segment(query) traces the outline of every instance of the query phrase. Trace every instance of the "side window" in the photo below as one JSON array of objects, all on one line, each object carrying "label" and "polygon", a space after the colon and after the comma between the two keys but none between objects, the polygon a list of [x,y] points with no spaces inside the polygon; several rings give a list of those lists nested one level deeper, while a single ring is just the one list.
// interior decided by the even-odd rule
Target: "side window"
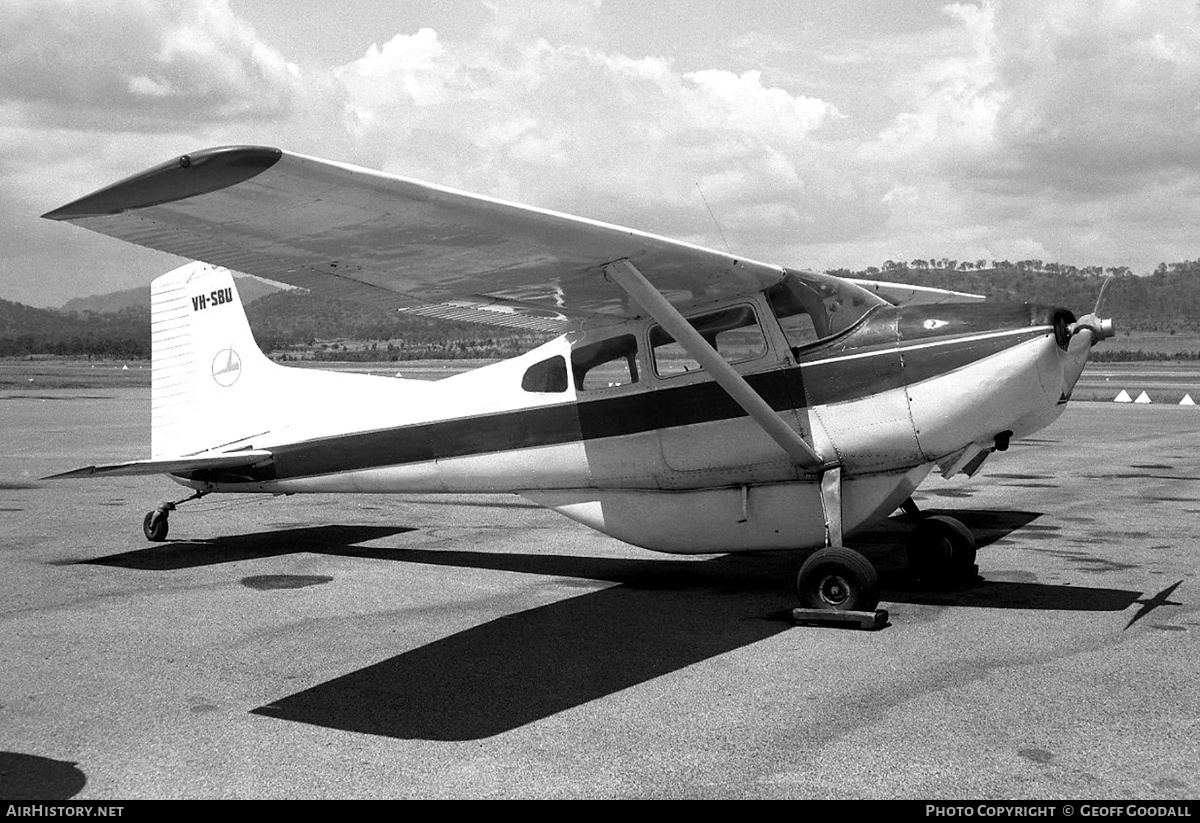
[{"label": "side window", "polygon": [[[748,306],[739,306],[688,319],[691,324],[719,354],[731,363],[739,363],[762,356],[766,351],[766,341],[753,309]],[[699,370],[700,366],[683,347],[678,343],[661,327],[655,325],[650,332],[650,342],[655,370],[660,377],[667,377]]]},{"label": "side window", "polygon": [[609,388],[638,382],[636,355],[637,349],[636,338],[632,335],[622,335],[613,338],[582,346],[572,351],[571,358],[572,370],[577,390],[586,391]]},{"label": "side window", "polygon": [[530,367],[525,373],[522,379],[522,389],[527,392],[550,393],[565,392],[567,388],[567,373],[565,357],[556,356],[537,363]]},{"label": "side window", "polygon": [[[791,348],[798,349],[815,342],[825,335],[823,330],[819,330],[813,316],[806,305],[820,306],[818,295],[808,293],[801,287],[786,280],[767,292],[768,301],[779,322]],[[823,310],[819,318],[823,327],[826,323]]]}]

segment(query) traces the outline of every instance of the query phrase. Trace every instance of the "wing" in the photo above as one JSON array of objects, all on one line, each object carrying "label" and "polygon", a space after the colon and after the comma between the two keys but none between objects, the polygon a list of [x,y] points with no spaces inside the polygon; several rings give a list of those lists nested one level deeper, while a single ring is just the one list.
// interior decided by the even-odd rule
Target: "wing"
[{"label": "wing", "polygon": [[622,227],[476,195],[371,170],[262,147],[239,146],[209,149],[174,159],[43,215],[141,245],[334,296],[440,317],[555,330],[569,320],[615,323],[640,313],[602,273],[603,264],[629,258],[675,305],[737,296],[769,287],[784,276],[781,268]]},{"label": "wing", "polygon": [[957,302],[978,302],[986,299],[985,295],[959,292],[929,287],[870,280],[845,278],[850,282],[876,294],[894,305],[935,304]]}]

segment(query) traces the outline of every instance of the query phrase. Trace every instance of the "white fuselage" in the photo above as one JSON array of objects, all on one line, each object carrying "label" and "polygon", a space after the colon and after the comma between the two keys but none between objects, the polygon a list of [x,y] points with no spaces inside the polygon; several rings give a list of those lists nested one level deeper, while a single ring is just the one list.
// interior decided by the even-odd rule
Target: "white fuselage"
[{"label": "white fuselage", "polygon": [[[289,369],[244,352],[239,383],[212,390],[237,405],[246,410],[221,446],[271,451],[275,456],[271,471],[248,477],[197,474],[177,480],[197,489],[222,492],[317,493],[513,492],[627,542],[661,551],[691,553],[820,546],[826,529],[817,478],[802,471],[751,418],[725,403],[706,372],[686,371],[660,376],[648,353],[653,322],[638,322],[560,337],[520,357],[432,383],[422,381]],[[843,523],[847,533],[879,521],[906,499],[936,464],[970,448],[988,448],[1002,431],[1020,437],[1046,425],[1061,412],[1070,354],[1061,350],[1049,326],[994,329],[906,341],[889,330],[872,345],[816,346],[794,353],[778,331],[765,324],[767,345],[759,355],[737,364],[737,369],[824,458],[843,467]],[[572,379],[548,392],[524,388],[533,369],[558,357],[571,364],[572,355],[595,342],[626,335],[636,340],[635,381],[582,389]],[[750,301],[756,311],[766,316],[766,306]]]}]

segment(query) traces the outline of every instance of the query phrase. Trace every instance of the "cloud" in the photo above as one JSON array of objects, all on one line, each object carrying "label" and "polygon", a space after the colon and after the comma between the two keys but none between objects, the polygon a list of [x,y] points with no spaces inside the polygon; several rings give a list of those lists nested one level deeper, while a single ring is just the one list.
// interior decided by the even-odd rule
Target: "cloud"
[{"label": "cloud", "polygon": [[880,154],[900,154],[961,178],[1020,194],[1050,186],[1064,196],[1085,197],[1143,184],[1145,176],[1192,168],[1200,158],[1200,7],[1189,0],[1161,0],[1150,5],[1117,0],[1025,0],[1015,2],[949,5],[945,12],[961,26],[971,45],[968,54],[931,62],[912,78],[917,97],[871,147]]},{"label": "cloud", "polygon": [[[882,231],[910,255],[1012,257],[1037,249],[1039,258],[1080,263],[1131,264],[1148,271],[1157,260],[1195,256],[1190,227],[1199,211],[1194,194],[1200,187],[1200,10],[1193,1],[1169,0],[1148,4],[1109,0],[1007,0],[1003,2],[957,3],[944,8],[947,23],[958,32],[958,46],[896,72],[896,87],[908,89],[890,123],[859,147],[857,169],[890,178],[889,218]],[[966,227],[987,227],[985,232],[965,231]],[[865,236],[863,249],[876,240]]]},{"label": "cloud", "polygon": [[1115,186],[1136,186],[1142,175],[1193,168],[1200,157],[1198,137],[1200,89],[1200,10],[1195,3],[1170,0],[1144,4],[1112,0],[1085,2],[1059,2],[1013,7],[996,16],[997,70],[1001,81],[1012,93],[997,122],[997,135],[1013,161],[1013,175],[1048,175],[1052,184],[1081,194]]},{"label": "cloud", "polygon": [[817,168],[811,136],[841,116],[831,103],[768,85],[759,71],[737,73],[717,68],[682,73],[668,59],[652,56],[634,57],[577,45],[555,45],[506,30],[468,41],[444,42],[431,28],[398,36],[335,71],[347,91],[346,128],[355,135],[356,161],[410,176],[673,235],[696,235],[709,242],[717,235],[701,198],[702,191],[726,231],[744,242],[757,242],[783,228],[824,221],[824,188],[810,183],[824,173]]},{"label": "cloud", "polygon": [[[1183,0],[1143,4],[1113,0],[961,0],[900,30],[883,21],[834,30],[818,15],[788,29],[789,39],[751,13],[729,23],[727,39],[714,42],[712,28],[669,27],[637,42],[597,28],[617,21],[621,10],[591,1],[488,3],[466,14],[444,9],[437,29],[419,25],[360,44],[357,58],[333,69],[306,63],[299,49],[285,55],[219,0],[84,2],[0,0],[0,208],[6,209],[0,240],[34,259],[43,233],[10,214],[35,215],[173,155],[211,145],[260,142],[716,246],[786,265],[862,266],[918,257],[1041,259],[1150,269],[1159,261],[1195,257],[1193,227],[1200,218],[1200,10]],[[767,40],[773,48],[743,48]]]},{"label": "cloud", "polygon": [[0,6],[0,101],[18,105],[22,119],[31,124],[104,131],[127,130],[152,131],[177,127],[173,124],[250,121],[286,117],[303,89],[298,68],[262,42],[248,25],[238,19],[223,0],[165,3],[125,0],[97,3],[64,0],[5,0]]}]

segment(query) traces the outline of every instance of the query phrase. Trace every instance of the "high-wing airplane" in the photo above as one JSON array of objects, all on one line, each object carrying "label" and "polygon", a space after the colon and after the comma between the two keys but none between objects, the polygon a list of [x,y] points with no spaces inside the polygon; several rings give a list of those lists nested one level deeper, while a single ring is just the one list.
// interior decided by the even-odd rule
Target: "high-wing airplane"
[{"label": "high-wing airplane", "polygon": [[[988,455],[1049,424],[1061,414],[1094,344],[1113,334],[1112,321],[1047,306],[982,302],[977,295],[845,279],[772,265],[634,230],[269,148],[242,146],[210,149],[179,157],[49,212],[46,217],[196,260],[152,281],[152,458],[80,469],[57,477],[164,473],[201,496],[216,492],[314,493],[513,492],[627,543],[662,552],[698,553],[815,548],[798,573],[800,605],[810,609],[870,611],[879,603],[879,581],[872,562],[843,541],[903,508],[917,520],[908,556],[913,572],[928,580],[951,580],[974,569],[975,543],[970,531],[952,517],[920,517],[910,495],[930,472],[974,474]],[[563,332],[520,357],[435,382],[287,368],[271,361],[256,347],[230,270],[419,315]],[[162,542],[177,503],[164,503],[143,519],[146,538]]]}]

